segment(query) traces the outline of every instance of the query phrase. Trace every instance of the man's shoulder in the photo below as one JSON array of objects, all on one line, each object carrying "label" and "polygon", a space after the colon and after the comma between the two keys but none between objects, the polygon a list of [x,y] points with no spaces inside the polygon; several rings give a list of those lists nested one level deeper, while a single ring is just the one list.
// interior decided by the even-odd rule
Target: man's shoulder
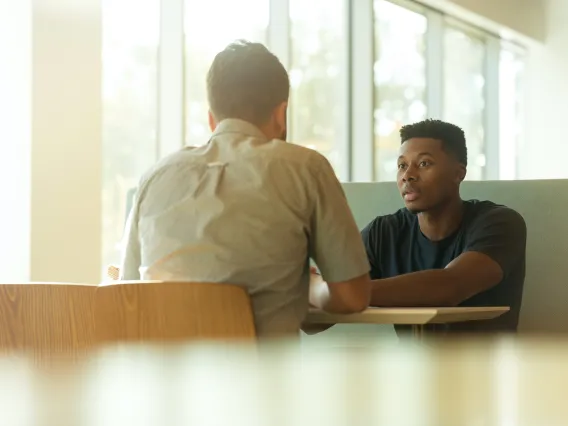
[{"label": "man's shoulder", "polygon": [[327,166],[331,167],[327,158],[319,152],[311,148],[293,143],[280,140],[272,140],[265,145],[261,152],[266,152],[276,160],[285,162],[302,167],[307,167],[312,169],[316,172],[326,168]]},{"label": "man's shoulder", "polygon": [[184,178],[184,172],[197,166],[206,164],[206,161],[199,155],[199,151],[205,147],[185,147],[167,155],[159,160],[142,174],[139,180],[138,189],[140,199],[150,187],[163,187],[173,185],[177,185],[188,180]]},{"label": "man's shoulder", "polygon": [[378,216],[369,223],[367,227],[369,231],[370,231],[377,235],[383,235],[397,233],[405,231],[414,225],[417,219],[416,215],[412,214],[406,208],[402,208],[397,211],[390,214]]},{"label": "man's shoulder", "polygon": [[143,173],[140,180],[140,186],[141,186],[153,179],[155,176],[160,174],[171,167],[176,165],[183,161],[187,161],[187,153],[195,148],[191,147],[187,147],[169,154],[159,160]]},{"label": "man's shoulder", "polygon": [[470,222],[475,225],[496,224],[503,224],[512,227],[519,228],[519,230],[526,229],[526,224],[524,219],[520,213],[510,207],[487,200],[482,201],[478,200],[470,200],[465,201],[468,212]]}]

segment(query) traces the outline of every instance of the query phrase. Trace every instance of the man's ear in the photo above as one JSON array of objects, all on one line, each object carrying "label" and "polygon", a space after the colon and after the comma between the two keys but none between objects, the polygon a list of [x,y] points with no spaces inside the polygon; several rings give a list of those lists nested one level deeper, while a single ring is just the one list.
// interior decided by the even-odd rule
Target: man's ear
[{"label": "man's ear", "polygon": [[217,126],[217,123],[211,111],[208,111],[208,121],[211,132],[214,132]]},{"label": "man's ear", "polygon": [[287,114],[288,102],[285,101],[278,105],[274,111],[274,118],[279,129],[279,133],[285,133],[287,129]]},{"label": "man's ear", "polygon": [[458,170],[457,177],[458,175],[459,182],[457,183],[461,183],[465,178],[467,173],[467,169],[465,165],[461,164],[460,163]]}]

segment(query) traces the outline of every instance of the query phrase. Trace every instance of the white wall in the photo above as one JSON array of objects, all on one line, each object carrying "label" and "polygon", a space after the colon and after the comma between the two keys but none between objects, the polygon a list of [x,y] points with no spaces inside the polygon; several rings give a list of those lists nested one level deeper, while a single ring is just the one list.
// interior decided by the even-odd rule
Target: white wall
[{"label": "white wall", "polygon": [[100,282],[101,244],[102,151],[101,134],[101,0],[33,0],[33,102],[32,142],[31,279],[35,281],[51,281]]},{"label": "white wall", "polygon": [[568,0],[549,0],[547,15],[547,32],[544,44],[535,44],[531,46],[526,77],[527,90],[525,104],[526,139],[521,151],[520,177],[524,179],[543,178],[568,178],[568,145],[566,134],[566,125],[568,118]]},{"label": "white wall", "polygon": [[418,0],[424,3],[454,16],[458,16],[470,22],[496,33],[506,33],[508,29],[526,37],[541,41],[545,40],[546,28],[546,0]]},{"label": "white wall", "polygon": [[0,282],[21,281],[55,281],[96,282],[100,281],[101,247],[101,23],[99,0],[0,0],[0,51],[3,61],[0,71],[0,103],[2,158],[0,177],[2,208],[0,219],[0,257],[4,267],[0,269]]}]

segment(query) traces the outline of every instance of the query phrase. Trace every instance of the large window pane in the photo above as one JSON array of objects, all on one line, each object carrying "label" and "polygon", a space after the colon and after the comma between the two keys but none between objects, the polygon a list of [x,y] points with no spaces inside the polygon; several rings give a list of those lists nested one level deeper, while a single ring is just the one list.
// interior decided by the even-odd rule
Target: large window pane
[{"label": "large window pane", "polygon": [[249,41],[266,43],[269,18],[269,0],[186,0],[185,5],[186,87],[186,144],[194,146],[202,145],[208,142],[210,134],[207,117],[208,111],[208,105],[206,91],[206,74],[216,54],[230,43],[238,39],[245,39]]},{"label": "large window pane", "polygon": [[462,31],[448,26],[444,33],[444,119],[463,128],[466,135],[468,154],[468,167],[467,180],[480,180],[484,178],[486,161],[485,152],[484,117],[484,107],[485,103],[484,92],[485,81],[484,70],[485,45],[482,40],[469,35]]},{"label": "large window pane", "polygon": [[103,186],[103,266],[118,262],[120,258],[120,249],[119,245],[123,232],[127,206],[127,192],[137,185],[140,175],[153,164],[156,158],[157,100],[157,59],[159,39],[159,0],[147,0],[142,2],[135,0],[103,0]]},{"label": "large window pane", "polygon": [[375,145],[375,179],[383,181],[396,180],[397,159],[400,145],[399,130],[402,125],[422,120],[426,117],[425,91],[426,86],[425,39],[427,20],[424,16],[384,0],[374,0],[375,26],[375,59],[374,68],[375,98],[374,123]]},{"label": "large window pane", "polygon": [[290,137],[293,142],[319,151],[329,159],[341,179],[345,179],[341,172],[346,170],[347,159],[342,148],[346,142],[345,127],[347,119],[346,96],[346,86],[347,82],[345,54],[347,46],[345,4],[345,0],[290,0],[291,38],[291,66],[290,71],[291,85],[290,124],[291,128]]},{"label": "large window pane", "polygon": [[500,70],[499,86],[500,108],[499,112],[500,124],[500,132],[499,145],[500,151],[499,178],[505,180],[511,180],[517,178],[517,168],[522,139],[523,76],[524,68],[524,56],[520,51],[503,49],[501,52],[500,63]]}]

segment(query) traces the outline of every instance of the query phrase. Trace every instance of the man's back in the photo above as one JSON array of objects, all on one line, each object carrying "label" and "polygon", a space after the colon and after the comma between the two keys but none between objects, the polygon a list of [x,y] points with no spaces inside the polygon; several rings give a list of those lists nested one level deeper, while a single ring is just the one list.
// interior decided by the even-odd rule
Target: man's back
[{"label": "man's back", "polygon": [[[191,281],[222,282],[245,286],[251,294],[259,335],[277,335],[297,332],[307,310],[308,298],[310,243],[314,238],[314,213],[322,194],[320,186],[330,184],[332,194],[336,190],[327,160],[314,151],[277,140],[268,141],[256,127],[241,120],[224,120],[218,127],[209,143],[202,147],[185,149],[163,160],[142,180],[134,205],[130,222],[131,232],[137,240],[140,256],[125,260],[124,279],[138,279],[138,267],[148,267],[150,273]],[[368,265],[361,245],[361,261],[346,270],[346,276],[350,278],[368,272]]]}]

